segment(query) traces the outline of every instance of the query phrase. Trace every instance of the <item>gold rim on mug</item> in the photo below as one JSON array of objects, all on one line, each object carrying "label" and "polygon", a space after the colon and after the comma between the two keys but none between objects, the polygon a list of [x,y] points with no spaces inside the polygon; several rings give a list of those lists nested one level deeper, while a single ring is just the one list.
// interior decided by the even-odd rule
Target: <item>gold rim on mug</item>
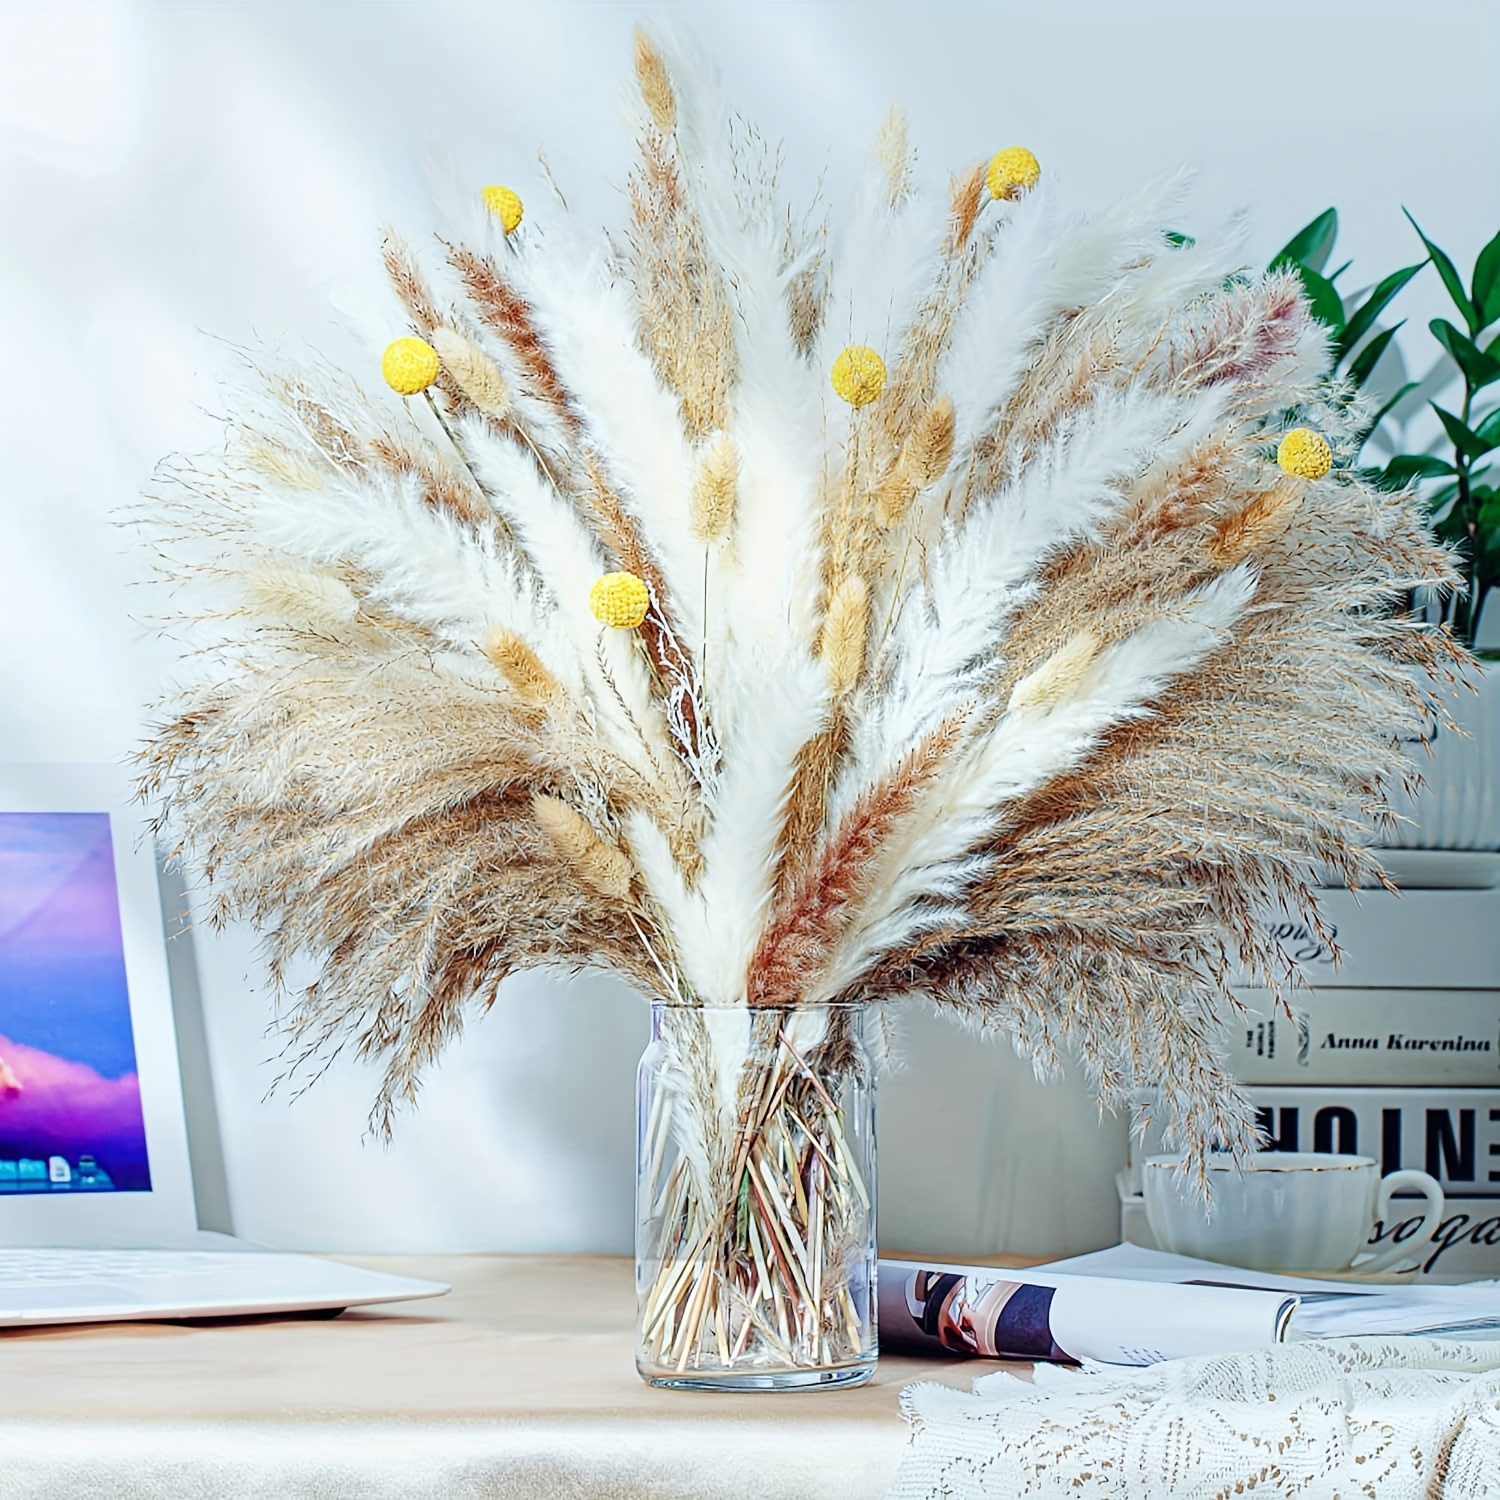
[{"label": "gold rim on mug", "polygon": [[[1210,1161],[1205,1164],[1206,1170],[1220,1172],[1274,1172],[1278,1173],[1355,1170],[1379,1165],[1374,1158],[1338,1155],[1326,1162],[1229,1162],[1217,1163]],[[1181,1165],[1182,1157],[1178,1156],[1152,1156],[1143,1163],[1143,1169],[1175,1170]],[[1296,1153],[1305,1156],[1313,1153]]]}]

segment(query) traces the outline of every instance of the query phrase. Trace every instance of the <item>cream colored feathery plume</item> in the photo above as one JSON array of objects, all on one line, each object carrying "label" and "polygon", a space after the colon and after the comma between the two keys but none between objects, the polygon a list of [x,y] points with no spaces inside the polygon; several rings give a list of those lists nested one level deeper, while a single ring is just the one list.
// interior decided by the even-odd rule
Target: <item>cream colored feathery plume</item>
[{"label": "cream colored feathery plume", "polygon": [[1101,642],[1091,631],[1080,631],[1074,635],[1032,672],[1020,679],[1011,691],[1007,705],[1007,712],[1037,711],[1055,706],[1073,693],[1081,684],[1088,669],[1098,654]]},{"label": "cream colored feathery plume", "polygon": [[693,536],[705,545],[723,541],[728,535],[734,521],[739,473],[739,460],[732,440],[726,433],[718,432],[710,441],[700,462],[693,486],[690,525]]},{"label": "cream colored feathery plume", "polygon": [[906,201],[912,195],[915,161],[915,154],[908,144],[908,121],[905,112],[897,107],[891,107],[876,138],[875,157],[886,173],[886,202],[893,208]]},{"label": "cream colored feathery plume", "polygon": [[555,796],[539,793],[532,798],[533,813],[537,821],[560,852],[577,870],[581,878],[601,894],[612,899],[623,900],[629,895],[633,872],[631,861],[621,850],[599,838],[588,821],[567,802]]},{"label": "cream colored feathery plume", "polygon": [[675,129],[677,112],[675,95],[666,65],[644,30],[637,28],[634,35],[634,62],[637,80],[643,100],[658,130],[669,134]]},{"label": "cream colored feathery plume", "polygon": [[511,393],[497,364],[469,338],[453,329],[440,326],[433,329],[429,340],[446,370],[463,393],[480,412],[493,417],[503,416],[511,407]]},{"label": "cream colored feathery plume", "polygon": [[864,668],[868,628],[869,588],[861,577],[849,574],[835,585],[831,594],[820,640],[820,654],[828,670],[835,697],[843,697],[857,685]]},{"label": "cream colored feathery plume", "polygon": [[249,595],[254,609],[286,625],[320,634],[341,635],[354,623],[359,611],[359,599],[346,582],[328,571],[290,562],[266,562],[248,575]]},{"label": "cream colored feathery plume", "polygon": [[303,460],[282,450],[266,444],[253,444],[244,451],[243,460],[248,466],[291,489],[312,492],[324,489],[328,486],[325,477]]}]

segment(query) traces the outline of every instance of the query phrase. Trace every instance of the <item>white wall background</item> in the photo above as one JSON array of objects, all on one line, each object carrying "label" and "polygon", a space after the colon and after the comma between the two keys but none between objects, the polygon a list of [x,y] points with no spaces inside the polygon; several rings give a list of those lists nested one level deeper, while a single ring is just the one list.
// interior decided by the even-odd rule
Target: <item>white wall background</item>
[{"label": "white wall background", "polygon": [[[141,559],[107,517],[139,492],[162,455],[212,445],[220,380],[233,373],[236,345],[312,346],[358,369],[373,359],[338,309],[373,305],[378,227],[391,221],[418,238],[430,224],[423,152],[445,152],[461,182],[507,181],[534,195],[539,148],[577,210],[601,223],[617,221],[629,143],[619,123],[635,4],[546,3],[156,3],[0,0],[0,758],[81,761],[127,757],[172,671],[171,653],[139,627]],[[1419,256],[1402,203],[1466,266],[1500,222],[1500,7],[1491,0],[1137,0],[892,4],[738,2],[656,8],[690,25],[722,64],[731,101],[787,146],[789,187],[808,193],[825,168],[835,201],[892,101],[907,106],[924,170],[937,174],[1021,141],[1086,205],[1186,161],[1200,173],[1187,230],[1247,208],[1252,260],[1262,260],[1315,212],[1336,203],[1356,285]],[[627,1249],[632,1165],[632,1074],[646,1026],[641,1003],[606,982],[519,981],[431,1079],[424,1105],[389,1152],[360,1139],[372,1078],[342,1063],[301,1101],[266,1097],[274,1045],[249,933],[193,938],[228,1190],[211,1215],[266,1243],[310,1247]],[[1006,1049],[961,1037],[930,1017],[911,1017],[907,1068],[883,1092],[882,1237],[890,1244],[1067,1251],[1109,1242],[1117,1224],[1111,1179],[1125,1134],[1071,1084],[1043,1091]],[[1406,292],[1404,346],[1418,371],[1427,363],[1423,325],[1443,308],[1430,270]]]}]

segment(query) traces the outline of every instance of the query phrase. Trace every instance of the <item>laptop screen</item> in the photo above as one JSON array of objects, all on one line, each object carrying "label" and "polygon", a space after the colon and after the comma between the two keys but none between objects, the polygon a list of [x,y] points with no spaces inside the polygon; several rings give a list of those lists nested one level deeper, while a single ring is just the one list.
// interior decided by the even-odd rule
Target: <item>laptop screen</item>
[{"label": "laptop screen", "polygon": [[0,812],[0,1194],[150,1192],[151,1176],[128,988],[110,819],[106,812]]}]

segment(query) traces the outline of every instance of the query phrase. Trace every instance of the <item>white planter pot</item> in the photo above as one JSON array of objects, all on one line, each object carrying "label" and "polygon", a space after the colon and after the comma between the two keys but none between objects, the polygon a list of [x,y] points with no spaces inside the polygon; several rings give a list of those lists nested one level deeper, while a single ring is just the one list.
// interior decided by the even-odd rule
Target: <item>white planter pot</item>
[{"label": "white planter pot", "polygon": [[1492,663],[1471,673],[1472,688],[1460,685],[1446,691],[1442,700],[1463,734],[1435,727],[1425,751],[1418,745],[1413,758],[1426,783],[1414,800],[1398,790],[1392,798],[1392,808],[1403,820],[1381,837],[1383,846],[1409,849],[1500,850],[1500,663]]}]

